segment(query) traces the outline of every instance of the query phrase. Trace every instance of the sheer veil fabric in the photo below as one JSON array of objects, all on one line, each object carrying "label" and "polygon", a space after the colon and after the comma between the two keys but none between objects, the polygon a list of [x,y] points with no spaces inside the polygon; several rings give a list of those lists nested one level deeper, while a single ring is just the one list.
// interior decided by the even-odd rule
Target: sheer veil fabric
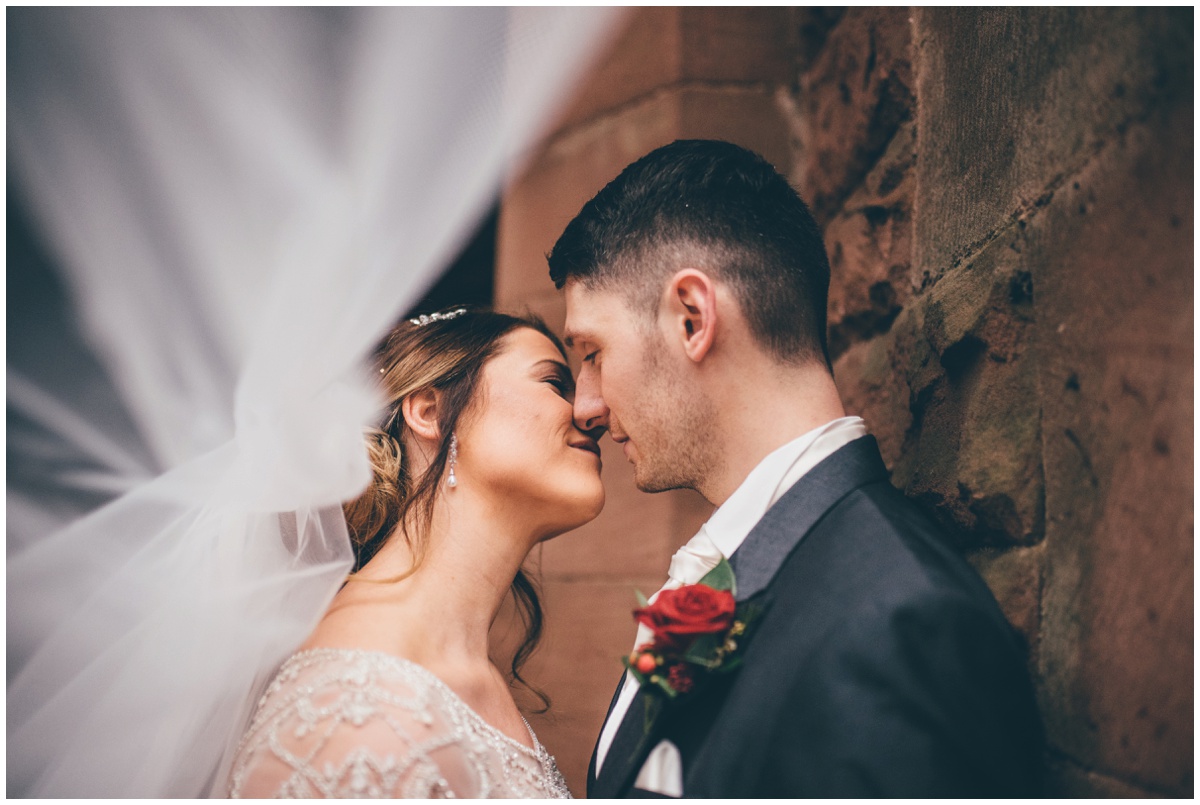
[{"label": "sheer veil fabric", "polygon": [[222,794],[232,751],[270,674],[314,626],[350,565],[351,553],[339,503],[357,493],[370,477],[360,432],[378,407],[361,365],[371,346],[433,280],[472,227],[619,18],[609,9],[31,9],[8,10],[9,236],[26,226],[45,250],[9,248],[10,300],[8,386],[8,793],[26,796],[190,797]]}]

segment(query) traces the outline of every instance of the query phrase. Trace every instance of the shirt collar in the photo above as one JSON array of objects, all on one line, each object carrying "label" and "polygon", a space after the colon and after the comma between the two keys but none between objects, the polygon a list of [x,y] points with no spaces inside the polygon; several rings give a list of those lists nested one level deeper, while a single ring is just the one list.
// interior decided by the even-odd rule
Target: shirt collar
[{"label": "shirt collar", "polygon": [[816,428],[779,447],[761,460],[734,492],[712,515],[704,527],[707,535],[726,557],[731,556],[755,525],[767,511],[804,473],[845,444],[867,434],[864,420],[856,416],[847,416],[832,421]]}]

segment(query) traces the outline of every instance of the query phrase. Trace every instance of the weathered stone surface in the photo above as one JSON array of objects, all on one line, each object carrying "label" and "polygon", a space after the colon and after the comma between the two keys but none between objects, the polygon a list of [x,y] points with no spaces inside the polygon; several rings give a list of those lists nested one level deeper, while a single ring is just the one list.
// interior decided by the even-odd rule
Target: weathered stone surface
[{"label": "weathered stone surface", "polygon": [[[908,356],[918,340],[919,332],[910,309],[901,313],[891,334],[851,346],[834,364],[834,376],[847,413],[863,417],[879,444],[882,456],[889,469],[896,467],[900,460],[912,425],[912,394],[902,367],[912,359]],[[928,349],[922,340],[920,346]]]},{"label": "weathered stone surface", "polygon": [[1031,671],[1036,670],[1040,623],[1040,599],[1044,545],[1004,550],[985,549],[969,555],[969,560],[987,583],[1006,617],[1024,639],[1027,647]]},{"label": "weathered stone surface", "polygon": [[847,10],[843,7],[827,7],[805,6],[794,9],[794,22],[796,29],[796,44],[795,49],[796,67],[799,72],[808,71],[824,48],[830,32],[840,21]]},{"label": "weathered stone surface", "polygon": [[1058,190],[1030,227],[1029,259],[1040,267],[1037,341],[1041,352],[1048,524],[1041,652],[1042,700],[1051,743],[1083,766],[1157,792],[1190,797],[1193,787],[1194,482],[1193,353],[1192,109],[1190,103],[1166,109],[1131,127]]},{"label": "weathered stone surface", "polygon": [[1027,267],[1019,252],[1019,233],[1012,242],[999,241],[934,287],[921,301],[922,335],[929,347],[929,354],[915,348],[908,367],[914,422],[909,449],[895,471],[895,479],[911,494],[934,505],[939,513],[967,531],[973,544],[1035,543],[1043,534],[1044,496],[1041,463],[1037,365],[1027,343],[1035,290]]},{"label": "weathered stone surface", "polygon": [[1096,798],[1119,799],[1148,798],[1157,794],[1129,785],[1121,780],[1086,770],[1068,761],[1060,761],[1051,764],[1048,784],[1049,792],[1054,796],[1068,798]]},{"label": "weathered stone surface", "polygon": [[1097,8],[914,9],[919,133],[923,158],[919,163],[920,202],[916,222],[917,265],[934,279],[1018,216],[1042,203],[1047,188],[1076,170],[1108,138],[1167,97],[1191,98],[1191,9],[1123,9]]},{"label": "weathered stone surface", "polygon": [[911,278],[912,252],[912,214],[913,168],[915,161],[915,126],[910,123],[900,129],[879,161],[866,177],[861,187],[851,195],[825,228],[825,241],[831,269],[831,282],[828,307],[829,345],[831,356],[835,359],[853,343],[887,331],[902,308],[908,304],[915,290]]},{"label": "weathered stone surface", "polygon": [[1001,241],[949,277],[900,313],[888,334],[851,351],[834,369],[849,410],[862,414],[879,439],[895,483],[961,532],[968,546],[1036,543],[1043,532],[1044,508],[1037,364],[1026,343],[1032,318],[1033,288],[1029,273],[1011,243]]},{"label": "weathered stone surface", "polygon": [[888,146],[898,128],[913,115],[914,100],[907,7],[888,8],[853,8],[847,11],[826,40],[812,67],[800,75],[796,92],[799,115],[799,132],[805,165],[800,188],[820,223],[825,223],[857,187]]}]

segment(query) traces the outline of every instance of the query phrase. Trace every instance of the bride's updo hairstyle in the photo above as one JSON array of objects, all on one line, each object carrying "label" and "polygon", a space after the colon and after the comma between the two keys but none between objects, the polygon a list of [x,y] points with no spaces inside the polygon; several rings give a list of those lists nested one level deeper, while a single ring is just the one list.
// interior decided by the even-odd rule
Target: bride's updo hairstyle
[{"label": "bride's updo hairstyle", "polygon": [[[410,548],[414,565],[403,575],[387,582],[398,581],[417,571],[428,549],[427,538],[438,495],[442,493],[450,451],[450,440],[463,416],[471,410],[485,363],[499,352],[506,335],[522,327],[529,328],[546,335],[566,358],[562,344],[538,317],[517,317],[486,310],[461,307],[400,323],[377,348],[373,365],[387,401],[379,427],[368,430],[367,443],[373,474],[372,483],[358,498],[342,506],[355,553],[355,572],[362,568],[389,539],[404,539]],[[426,471],[416,476],[403,448],[407,426],[400,408],[405,397],[429,388],[439,392],[437,449]],[[543,617],[535,586],[522,571],[517,573],[511,589],[527,633],[512,662],[514,679],[523,682],[518,671],[537,646],[543,627]]]}]

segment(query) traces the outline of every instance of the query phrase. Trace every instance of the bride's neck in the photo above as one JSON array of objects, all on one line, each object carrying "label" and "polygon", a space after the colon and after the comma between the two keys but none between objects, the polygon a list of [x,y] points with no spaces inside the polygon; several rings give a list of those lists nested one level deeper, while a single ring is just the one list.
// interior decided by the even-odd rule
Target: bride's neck
[{"label": "bride's neck", "polygon": [[423,665],[477,666],[488,661],[488,632],[535,537],[510,517],[519,507],[501,505],[475,490],[458,488],[439,501],[427,530],[421,530],[411,518],[408,526],[414,543],[423,542],[426,551],[415,572],[400,581],[387,582],[410,571],[415,557],[403,535],[397,532],[338,595],[327,619],[352,641],[372,643],[366,647],[395,652]]}]

